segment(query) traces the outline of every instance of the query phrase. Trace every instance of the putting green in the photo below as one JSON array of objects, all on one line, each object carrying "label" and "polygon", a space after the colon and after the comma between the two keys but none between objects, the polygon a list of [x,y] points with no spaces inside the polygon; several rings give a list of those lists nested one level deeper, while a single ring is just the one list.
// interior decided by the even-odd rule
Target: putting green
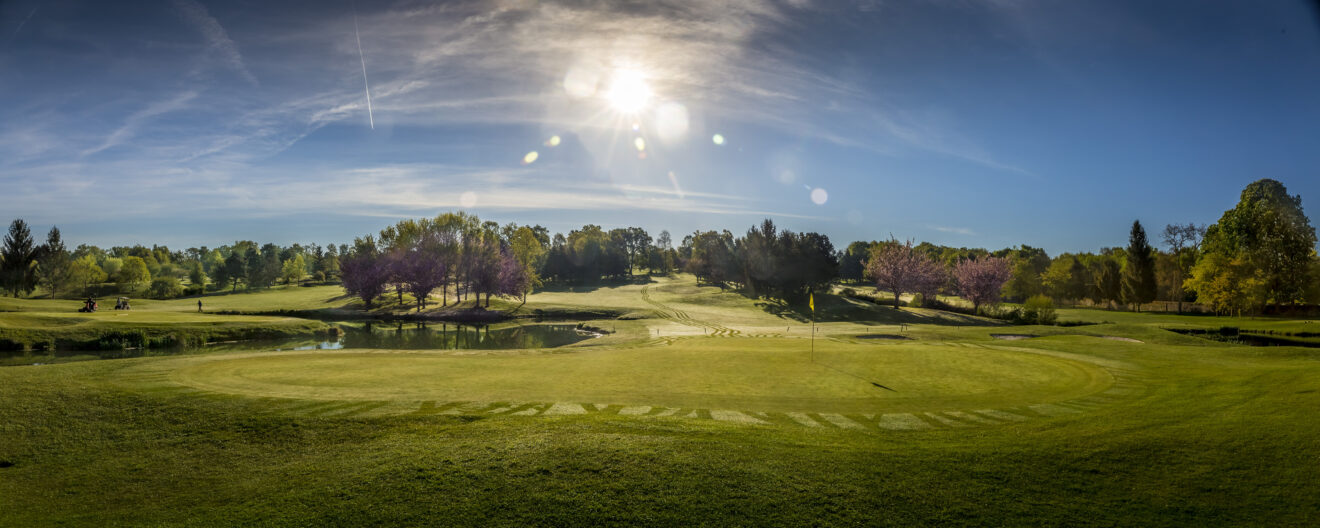
[{"label": "putting green", "polygon": [[172,364],[169,378],[176,383],[208,391],[251,396],[326,400],[423,401],[517,401],[574,402],[766,411],[879,413],[986,407],[1009,407],[1071,399],[1104,390],[1115,381],[1107,371],[1093,364],[1062,357],[1007,349],[918,343],[863,345],[818,339],[813,363],[805,339],[747,339],[689,338],[666,345],[628,349],[579,349],[565,353],[516,352],[472,353],[369,351],[272,353],[184,358],[162,363]]}]

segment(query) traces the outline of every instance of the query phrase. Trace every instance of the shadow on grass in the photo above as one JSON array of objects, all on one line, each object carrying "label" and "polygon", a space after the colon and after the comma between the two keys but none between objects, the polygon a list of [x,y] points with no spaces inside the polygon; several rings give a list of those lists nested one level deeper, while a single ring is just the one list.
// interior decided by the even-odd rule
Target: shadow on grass
[{"label": "shadow on grass", "polygon": [[632,285],[641,285],[655,283],[651,276],[646,275],[627,278],[608,279],[597,281],[569,282],[559,282],[549,283],[537,288],[537,292],[578,293],[590,293],[602,288],[611,288]]},{"label": "shadow on grass", "polygon": [[[815,297],[816,309],[814,316],[816,322],[851,322],[861,324],[883,325],[890,324],[925,324],[955,326],[998,326],[1004,323],[992,319],[953,312],[930,309],[917,310],[909,308],[896,309],[890,304],[881,304],[829,294],[820,294]],[[805,302],[792,304],[777,300],[761,300],[755,304],[766,312],[780,317],[802,323],[812,321],[813,313]]]}]

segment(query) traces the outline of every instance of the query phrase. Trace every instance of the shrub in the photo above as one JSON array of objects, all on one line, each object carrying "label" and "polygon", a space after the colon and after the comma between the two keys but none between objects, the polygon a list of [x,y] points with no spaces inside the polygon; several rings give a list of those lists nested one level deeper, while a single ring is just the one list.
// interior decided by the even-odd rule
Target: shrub
[{"label": "shrub", "polygon": [[993,318],[1009,322],[1015,324],[1028,324],[1028,322],[1024,317],[1024,312],[1020,307],[1006,306],[998,306],[996,307],[983,307],[982,309],[985,314]]},{"label": "shrub", "polygon": [[1030,298],[1023,304],[1022,317],[1027,323],[1032,324],[1050,325],[1054,323],[1057,317],[1052,299],[1044,295],[1037,295]]},{"label": "shrub", "polygon": [[180,282],[177,278],[169,277],[158,277],[153,279],[148,290],[148,295],[153,298],[160,299],[165,299],[178,297],[184,294],[184,289]]}]

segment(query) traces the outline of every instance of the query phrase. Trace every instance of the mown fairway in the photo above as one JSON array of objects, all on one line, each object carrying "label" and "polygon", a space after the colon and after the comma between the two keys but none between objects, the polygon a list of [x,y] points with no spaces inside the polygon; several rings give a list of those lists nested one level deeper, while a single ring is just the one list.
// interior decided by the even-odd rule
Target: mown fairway
[{"label": "mown fairway", "polygon": [[[918,309],[901,311],[828,295],[817,298],[820,320],[813,359],[804,313],[695,285],[690,277],[617,287],[536,294],[523,309],[610,311],[622,318],[587,322],[613,334],[549,350],[246,352],[97,361],[0,368],[0,525],[217,524],[363,525],[372,523],[497,525],[622,523],[688,525],[828,524],[1313,525],[1319,521],[1320,356],[1315,349],[1229,345],[1161,331],[1170,325],[1308,328],[1306,322],[1158,316],[1075,310],[1061,316],[1118,323],[1071,327],[1005,327],[986,320]],[[335,303],[334,291],[306,288],[252,295],[265,312]],[[185,303],[145,304],[138,317],[184,317]],[[42,311],[0,313],[16,328]],[[214,324],[243,316],[187,315]],[[1029,334],[1043,337],[1006,342],[991,335]],[[224,299],[242,312],[243,294]]]}]

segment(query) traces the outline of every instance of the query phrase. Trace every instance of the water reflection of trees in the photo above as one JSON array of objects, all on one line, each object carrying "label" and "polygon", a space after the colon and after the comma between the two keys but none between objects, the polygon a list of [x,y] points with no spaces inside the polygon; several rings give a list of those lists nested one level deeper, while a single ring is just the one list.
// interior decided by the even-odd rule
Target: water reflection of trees
[{"label": "water reflection of trees", "polygon": [[410,349],[495,349],[548,348],[566,345],[585,339],[590,336],[579,333],[574,325],[568,324],[557,325],[551,324],[512,326],[493,329],[490,325],[469,325],[445,323],[391,322],[387,323],[368,323],[360,330],[351,330],[346,332],[340,342],[343,348]]}]

